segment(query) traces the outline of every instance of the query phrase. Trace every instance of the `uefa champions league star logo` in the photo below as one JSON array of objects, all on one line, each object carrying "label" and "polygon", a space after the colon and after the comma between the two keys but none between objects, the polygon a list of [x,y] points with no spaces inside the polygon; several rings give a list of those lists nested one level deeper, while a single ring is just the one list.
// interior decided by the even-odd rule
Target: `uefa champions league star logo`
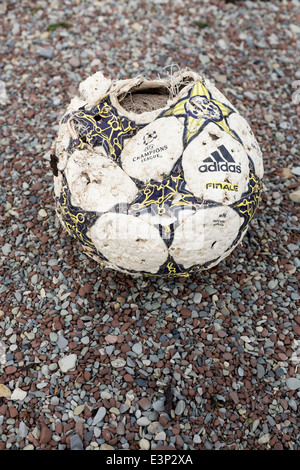
[{"label": "uefa champions league star logo", "polygon": [[205,96],[197,95],[192,97],[186,102],[185,107],[186,111],[188,115],[195,119],[209,119],[215,121],[222,121],[223,117],[222,113],[219,107]]},{"label": "uefa champions league star logo", "polygon": [[153,142],[157,137],[157,135],[156,131],[150,131],[152,132],[147,132],[144,137],[143,140],[144,145],[146,145],[146,146]]}]

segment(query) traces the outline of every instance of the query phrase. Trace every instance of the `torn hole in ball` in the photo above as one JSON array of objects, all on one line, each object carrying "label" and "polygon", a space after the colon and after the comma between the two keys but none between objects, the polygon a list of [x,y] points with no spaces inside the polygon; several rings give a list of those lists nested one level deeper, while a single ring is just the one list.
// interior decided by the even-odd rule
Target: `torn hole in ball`
[{"label": "torn hole in ball", "polygon": [[157,84],[157,86],[150,86],[148,89],[146,83],[133,88],[123,94],[121,93],[118,97],[119,104],[128,112],[132,112],[137,114],[141,114],[157,110],[167,106],[168,100],[173,99],[190,83],[194,82],[194,77],[185,77],[178,83],[174,82],[164,85]]},{"label": "torn hole in ball", "polygon": [[209,132],[209,134],[210,138],[214,141],[219,139],[221,137],[213,133]]},{"label": "torn hole in ball", "polygon": [[170,97],[170,93],[168,87],[161,86],[161,87],[145,89],[133,89],[118,98],[120,105],[128,112],[133,112],[137,114],[140,114],[162,108],[166,106],[168,101]]},{"label": "torn hole in ball", "polygon": [[91,182],[89,175],[86,173],[82,173],[82,177],[86,180],[87,184],[90,184]]}]

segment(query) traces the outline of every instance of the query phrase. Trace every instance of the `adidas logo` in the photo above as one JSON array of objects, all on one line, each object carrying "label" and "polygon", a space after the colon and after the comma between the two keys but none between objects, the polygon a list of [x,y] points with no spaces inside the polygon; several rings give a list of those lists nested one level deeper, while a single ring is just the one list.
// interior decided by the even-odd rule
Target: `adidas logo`
[{"label": "adidas logo", "polygon": [[206,158],[203,163],[203,164],[199,166],[199,170],[201,173],[210,172],[222,171],[227,172],[237,173],[241,173],[241,164],[237,165],[234,160],[232,156],[223,144],[217,148],[219,151],[212,152],[211,157]]}]

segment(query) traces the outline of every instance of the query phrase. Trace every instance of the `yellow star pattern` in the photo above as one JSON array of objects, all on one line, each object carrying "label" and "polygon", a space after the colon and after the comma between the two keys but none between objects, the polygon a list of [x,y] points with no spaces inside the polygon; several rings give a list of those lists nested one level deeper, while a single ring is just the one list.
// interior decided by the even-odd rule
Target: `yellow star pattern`
[{"label": "yellow star pattern", "polygon": [[176,104],[171,109],[164,113],[164,116],[168,116],[185,117],[185,123],[186,133],[185,137],[187,143],[205,126],[210,122],[214,122],[217,126],[229,134],[235,139],[240,140],[236,133],[230,129],[227,122],[227,118],[231,113],[235,112],[233,109],[213,98],[208,90],[200,80],[192,88],[185,97]]}]

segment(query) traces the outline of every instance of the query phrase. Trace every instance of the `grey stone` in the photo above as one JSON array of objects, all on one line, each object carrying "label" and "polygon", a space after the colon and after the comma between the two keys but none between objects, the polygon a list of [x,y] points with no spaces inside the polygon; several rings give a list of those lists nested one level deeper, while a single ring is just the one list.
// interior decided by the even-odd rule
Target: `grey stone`
[{"label": "grey stone", "polygon": [[296,390],[300,388],[300,379],[292,377],[286,380],[286,383],[289,390]]},{"label": "grey stone", "polygon": [[70,443],[70,449],[73,450],[83,450],[83,444],[80,438],[76,433],[75,435],[71,436]]},{"label": "grey stone", "polygon": [[28,429],[24,422],[22,421],[21,420],[19,427],[19,437],[22,439],[26,437],[28,433]]},{"label": "grey stone", "polygon": [[139,343],[135,343],[132,347],[132,351],[136,354],[138,355],[142,353],[142,345],[139,341]]},{"label": "grey stone", "polygon": [[51,342],[56,343],[58,339],[58,337],[57,333],[53,332],[50,332],[50,336],[49,334],[50,340]]},{"label": "grey stone", "polygon": [[137,420],[137,424],[140,426],[148,426],[151,422],[147,417],[143,416],[138,419]]},{"label": "grey stone", "polygon": [[46,58],[44,59],[49,59],[53,58],[54,54],[54,50],[52,48],[48,47],[41,49],[38,51],[38,55],[41,57]]},{"label": "grey stone", "polygon": [[202,298],[202,294],[200,292],[196,292],[194,295],[194,299],[193,297],[194,303],[196,303],[197,304],[201,302]]},{"label": "grey stone", "polygon": [[93,425],[97,425],[99,422],[103,421],[104,418],[106,414],[106,408],[102,406],[102,407],[99,408],[93,420]]},{"label": "grey stone", "polygon": [[158,411],[163,411],[164,409],[164,400],[157,400],[153,402],[152,406],[155,411],[160,412]]},{"label": "grey stone", "polygon": [[180,415],[184,412],[185,408],[185,401],[183,400],[179,400],[177,404],[175,409],[175,413],[176,415]]},{"label": "grey stone", "polygon": [[245,96],[251,100],[256,101],[257,99],[257,95],[253,93],[250,91],[246,91],[244,94]]},{"label": "grey stone", "polygon": [[68,341],[64,337],[63,335],[58,335],[57,343],[57,347],[58,345],[59,349],[63,349],[68,345]]}]

